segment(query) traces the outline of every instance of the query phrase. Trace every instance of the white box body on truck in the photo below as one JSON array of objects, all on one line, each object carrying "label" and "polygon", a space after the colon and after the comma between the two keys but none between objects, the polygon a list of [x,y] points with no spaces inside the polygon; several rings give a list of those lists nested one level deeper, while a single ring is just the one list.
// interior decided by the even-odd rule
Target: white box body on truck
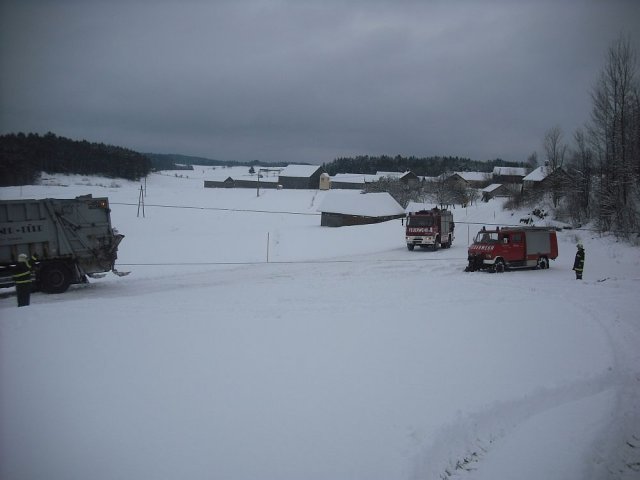
[{"label": "white box body on truck", "polygon": [[112,271],[119,274],[114,268],[118,246],[124,237],[112,228],[110,214],[109,202],[107,198],[93,198],[90,194],[72,199],[0,200],[0,286],[12,286],[11,276],[21,252],[37,259],[37,267],[35,271],[35,282],[38,289],[50,293],[61,293],[67,290],[70,284],[86,282],[86,276],[99,276],[104,272]]}]

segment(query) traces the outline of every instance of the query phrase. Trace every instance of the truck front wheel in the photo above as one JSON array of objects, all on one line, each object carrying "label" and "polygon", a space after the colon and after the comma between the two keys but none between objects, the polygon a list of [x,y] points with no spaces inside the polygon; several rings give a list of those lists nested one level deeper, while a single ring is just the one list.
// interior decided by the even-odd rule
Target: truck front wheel
[{"label": "truck front wheel", "polygon": [[71,272],[65,264],[60,262],[52,262],[41,267],[39,274],[39,284],[42,291],[55,294],[65,292],[68,288],[71,282]]},{"label": "truck front wheel", "polygon": [[414,244],[407,244],[407,247],[409,251],[413,251],[415,246]]},{"label": "truck front wheel", "polygon": [[503,273],[505,270],[505,263],[503,259],[499,258],[495,260],[495,263],[494,268],[496,273]]}]

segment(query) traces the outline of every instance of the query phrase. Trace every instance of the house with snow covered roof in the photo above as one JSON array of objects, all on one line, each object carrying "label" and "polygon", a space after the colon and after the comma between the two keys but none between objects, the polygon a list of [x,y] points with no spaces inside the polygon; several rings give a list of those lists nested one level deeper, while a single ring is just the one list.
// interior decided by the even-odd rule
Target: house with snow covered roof
[{"label": "house with snow covered roof", "polygon": [[464,188],[468,187],[475,188],[481,188],[491,183],[491,178],[492,174],[488,172],[455,172],[446,177],[445,183],[454,186],[456,185]]},{"label": "house with snow covered roof", "polygon": [[338,173],[331,177],[331,189],[342,189],[363,190],[366,184],[376,182],[384,178],[396,180],[408,185],[416,185],[420,183],[421,179],[411,171],[401,172],[379,172],[375,174],[347,173]]},{"label": "house with snow covered roof", "polygon": [[361,193],[353,191],[344,191],[330,190],[326,195],[318,209],[321,213],[321,226],[336,227],[379,223],[405,216],[405,211],[388,192],[372,193]]},{"label": "house with snow covered roof", "polygon": [[546,165],[539,167],[535,169],[523,178],[523,182],[541,182],[550,175],[552,171],[550,167]]},{"label": "house with snow covered roof", "polygon": [[279,179],[279,184],[285,189],[319,189],[320,181],[320,175],[325,172],[322,166],[314,165],[297,165],[289,165],[280,172]]},{"label": "house with snow covered roof", "polygon": [[521,184],[524,177],[528,174],[528,170],[526,168],[514,167],[503,167],[497,166],[493,168],[492,177],[492,181],[496,184],[509,184],[507,183],[516,184]]},{"label": "house with snow covered roof", "polygon": [[387,177],[395,179],[399,179],[402,174],[401,172],[378,171],[377,171],[376,174],[379,177]]},{"label": "house with snow covered roof", "polygon": [[470,187],[476,188],[480,188],[485,186],[491,182],[491,173],[487,172],[472,172],[465,171],[461,172],[454,172],[462,178],[468,183]]},{"label": "house with snow covered roof", "polygon": [[399,172],[391,172],[379,171],[375,174],[380,178],[387,177],[392,179],[396,179],[406,184],[417,184],[420,180],[418,176],[411,171]]},{"label": "house with snow covered roof", "polygon": [[523,184],[522,191],[529,191],[544,190],[556,182],[562,182],[567,180],[568,174],[560,167],[553,170],[549,165],[544,165],[537,168],[523,178]]},{"label": "house with snow covered roof", "polygon": [[339,173],[331,176],[331,189],[339,189],[362,190],[364,189],[366,184],[374,182],[379,180],[379,176],[375,175],[351,173]]}]

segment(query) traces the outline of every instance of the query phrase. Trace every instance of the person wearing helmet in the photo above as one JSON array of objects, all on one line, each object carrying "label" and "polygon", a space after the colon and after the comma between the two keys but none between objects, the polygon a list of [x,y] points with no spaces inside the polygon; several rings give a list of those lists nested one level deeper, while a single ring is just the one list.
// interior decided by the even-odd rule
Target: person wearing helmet
[{"label": "person wearing helmet", "polygon": [[576,279],[578,280],[582,279],[585,257],[585,253],[583,245],[579,242],[577,245],[577,250],[574,262],[573,269],[576,275]]},{"label": "person wearing helmet", "polygon": [[27,255],[21,252],[18,257],[18,265],[14,271],[13,278],[16,288],[18,307],[27,306],[30,304],[30,296],[32,284],[32,268]]}]

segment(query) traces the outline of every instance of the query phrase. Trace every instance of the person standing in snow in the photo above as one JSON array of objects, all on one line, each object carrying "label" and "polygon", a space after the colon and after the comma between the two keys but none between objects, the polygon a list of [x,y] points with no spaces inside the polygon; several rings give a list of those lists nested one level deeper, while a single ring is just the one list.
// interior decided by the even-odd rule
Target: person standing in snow
[{"label": "person standing in snow", "polygon": [[577,245],[577,251],[574,262],[573,269],[575,272],[577,280],[582,279],[585,257],[585,253],[583,245],[579,242]]},{"label": "person standing in snow", "polygon": [[17,297],[18,307],[27,306],[30,304],[30,297],[32,282],[31,275],[32,277],[32,267],[27,255],[21,252],[18,257],[18,264],[14,272],[13,277],[16,289]]}]

